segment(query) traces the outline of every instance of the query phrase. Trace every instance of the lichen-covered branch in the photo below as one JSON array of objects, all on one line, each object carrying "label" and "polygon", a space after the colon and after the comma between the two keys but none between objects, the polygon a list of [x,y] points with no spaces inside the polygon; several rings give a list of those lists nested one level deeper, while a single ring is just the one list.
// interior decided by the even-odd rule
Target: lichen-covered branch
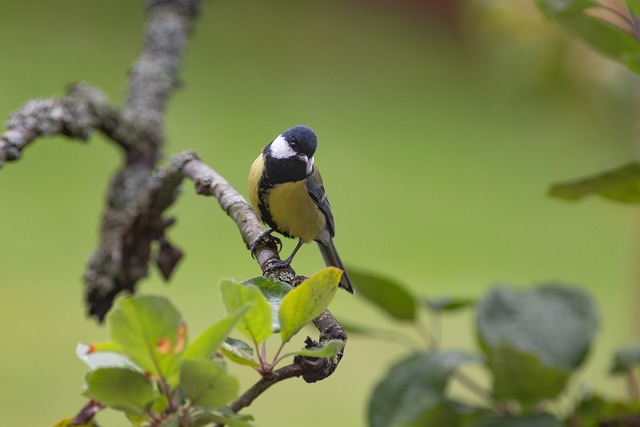
[{"label": "lichen-covered branch", "polygon": [[[180,252],[167,241],[164,230],[173,220],[163,218],[163,211],[173,200],[176,191],[154,172],[161,157],[164,140],[163,119],[168,99],[178,86],[179,79],[178,75],[186,43],[201,5],[200,0],[147,0],[148,19],[141,52],[130,73],[126,105],[120,115],[107,110],[100,128],[114,139],[126,141],[123,167],[115,174],[109,189],[106,208],[102,222],[100,243],[90,260],[85,276],[85,297],[91,314],[101,319],[106,315],[116,295],[123,291],[133,292],[138,281],[147,275],[153,242],[158,241],[160,246],[156,261],[164,276],[168,277],[181,256]],[[177,174],[171,181],[177,190],[181,178]],[[156,200],[161,195],[164,202]]]},{"label": "lichen-covered branch", "polygon": [[87,140],[96,129],[100,129],[101,119],[97,112],[105,112],[109,110],[106,106],[106,97],[101,91],[86,84],[80,83],[71,86],[66,98],[38,99],[29,101],[18,110],[12,113],[6,124],[7,130],[0,135],[0,167],[9,161],[17,161],[21,156],[23,150],[39,136],[63,135],[83,141]]}]

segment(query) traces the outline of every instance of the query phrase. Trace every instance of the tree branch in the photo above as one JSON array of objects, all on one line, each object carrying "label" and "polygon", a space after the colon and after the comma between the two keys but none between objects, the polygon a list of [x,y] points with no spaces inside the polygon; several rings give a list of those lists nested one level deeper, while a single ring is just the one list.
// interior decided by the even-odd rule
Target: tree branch
[{"label": "tree branch", "polygon": [[86,301],[89,313],[102,320],[110,308],[116,295],[123,291],[133,292],[138,281],[147,275],[153,241],[160,242],[160,251],[155,261],[167,278],[182,254],[167,241],[164,231],[174,220],[162,217],[164,209],[172,203],[182,177],[179,173],[170,179],[154,172],[161,155],[164,142],[163,122],[167,101],[178,86],[178,75],[185,47],[192,25],[200,10],[201,0],[147,0],[147,24],[140,55],[131,69],[125,107],[121,109],[109,105],[103,93],[87,84],[72,85],[66,98],[32,100],[12,114],[7,123],[7,131],[0,135],[0,167],[6,162],[19,159],[23,150],[39,136],[62,135],[86,141],[97,129],[115,142],[124,155],[123,165],[115,174],[108,189],[107,204],[102,219],[100,244],[91,257],[84,276]]},{"label": "tree branch", "polygon": [[[100,245],[91,257],[85,276],[85,297],[91,314],[102,320],[110,308],[116,295],[123,291],[133,292],[138,281],[147,275],[152,243],[157,240],[160,244],[160,252],[156,261],[164,276],[168,277],[181,256],[181,252],[167,242],[164,230],[173,221],[162,217],[164,209],[169,206],[175,197],[182,176],[176,175],[169,180],[172,184],[165,187],[162,175],[153,172],[160,157],[164,139],[162,126],[165,109],[170,96],[178,86],[178,75],[187,39],[193,23],[200,9],[200,0],[147,0],[148,17],[145,35],[141,52],[130,73],[127,103],[121,115],[113,110],[101,110],[103,119],[100,129],[114,139],[123,142],[125,158],[124,165],[113,178],[108,192],[107,205],[102,221]],[[162,194],[164,203],[155,199]]]},{"label": "tree branch", "polygon": [[45,136],[62,135],[85,141],[91,136],[95,129],[100,127],[100,118],[96,113],[97,109],[106,112],[106,98],[101,91],[81,82],[69,87],[68,96],[64,98],[30,100],[18,110],[12,113],[6,124],[7,129],[0,137],[0,168],[5,162],[18,160],[21,156],[23,150],[39,136]]}]

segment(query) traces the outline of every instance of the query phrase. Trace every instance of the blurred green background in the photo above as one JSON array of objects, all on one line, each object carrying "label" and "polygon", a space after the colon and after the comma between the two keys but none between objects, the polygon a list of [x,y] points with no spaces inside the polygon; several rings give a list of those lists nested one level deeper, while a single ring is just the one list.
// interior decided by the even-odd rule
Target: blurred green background
[{"label": "blurred green background", "polygon": [[[437,18],[424,2],[358,1],[208,0],[188,49],[182,76],[185,84],[169,104],[166,155],[191,148],[245,194],[247,169],[261,148],[284,129],[302,123],[315,129],[321,143],[315,160],[321,166],[338,225],[336,244],[348,264],[396,276],[422,295],[479,296],[497,282],[522,286],[553,279],[581,286],[593,294],[601,308],[602,332],[579,380],[615,396],[624,395],[624,380],[607,376],[612,349],[638,336],[637,209],[593,199],[575,205],[546,197],[548,184],[613,167],[637,157],[636,138],[639,81],[544,21],[528,0],[460,2],[449,19]],[[74,355],[75,343],[105,339],[105,328],[86,318],[81,301],[81,275],[95,245],[106,185],[119,160],[118,152],[98,134],[86,145],[60,138],[41,139],[25,151],[23,159],[0,170],[0,385],[0,418],[5,426],[46,426],[75,413],[84,402],[80,395],[85,367]],[[140,2],[128,0],[6,0],[0,3],[0,117],[6,117],[28,99],[63,95],[66,84],[82,79],[103,88],[113,102],[120,103],[126,87],[126,72],[139,47],[144,15]],[[143,292],[168,295],[184,313],[192,335],[223,316],[217,283],[223,277],[245,278],[260,274],[233,225],[212,199],[195,196],[189,184],[172,212],[178,219],[169,236],[187,252],[169,287],[155,273],[138,288]],[[352,336],[337,374],[314,386],[295,379],[275,386],[248,409],[259,425],[364,426],[367,396],[392,361],[406,352],[398,345]],[[358,298],[340,291],[331,309],[338,318],[378,326],[398,326]],[[443,346],[471,349],[475,340],[472,315],[460,313],[444,320]],[[296,257],[295,270],[306,275],[323,266],[317,250],[309,245]],[[256,374],[236,367],[244,389],[258,379]],[[106,417],[104,425],[126,425],[122,417]]]}]

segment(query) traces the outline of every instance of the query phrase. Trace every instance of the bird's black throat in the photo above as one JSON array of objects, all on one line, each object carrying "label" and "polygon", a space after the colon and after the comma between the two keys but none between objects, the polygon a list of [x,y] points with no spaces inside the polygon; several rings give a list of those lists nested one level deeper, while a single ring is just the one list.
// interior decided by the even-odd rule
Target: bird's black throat
[{"label": "bird's black throat", "polygon": [[300,181],[306,178],[306,173],[307,163],[297,158],[292,158],[280,159],[266,156],[265,169],[260,183],[260,187],[264,186],[269,188],[282,183]]}]

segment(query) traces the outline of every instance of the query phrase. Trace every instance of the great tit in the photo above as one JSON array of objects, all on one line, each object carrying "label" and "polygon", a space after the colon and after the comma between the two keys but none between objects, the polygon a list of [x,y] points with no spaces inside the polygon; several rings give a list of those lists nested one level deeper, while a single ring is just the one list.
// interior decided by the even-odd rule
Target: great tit
[{"label": "great tit", "polygon": [[314,155],[317,145],[317,138],[313,130],[305,126],[294,126],[281,134],[264,148],[251,167],[248,181],[251,204],[261,221],[271,227],[259,236],[251,245],[252,251],[258,241],[275,231],[289,238],[299,238],[298,244],[288,258],[271,264],[269,269],[288,267],[302,244],[313,241],[317,243],[326,265],[337,267],[343,271],[340,286],[353,294],[354,289],[333,243],[335,232],[334,220],[329,202],[327,198],[319,170],[314,164]]}]

